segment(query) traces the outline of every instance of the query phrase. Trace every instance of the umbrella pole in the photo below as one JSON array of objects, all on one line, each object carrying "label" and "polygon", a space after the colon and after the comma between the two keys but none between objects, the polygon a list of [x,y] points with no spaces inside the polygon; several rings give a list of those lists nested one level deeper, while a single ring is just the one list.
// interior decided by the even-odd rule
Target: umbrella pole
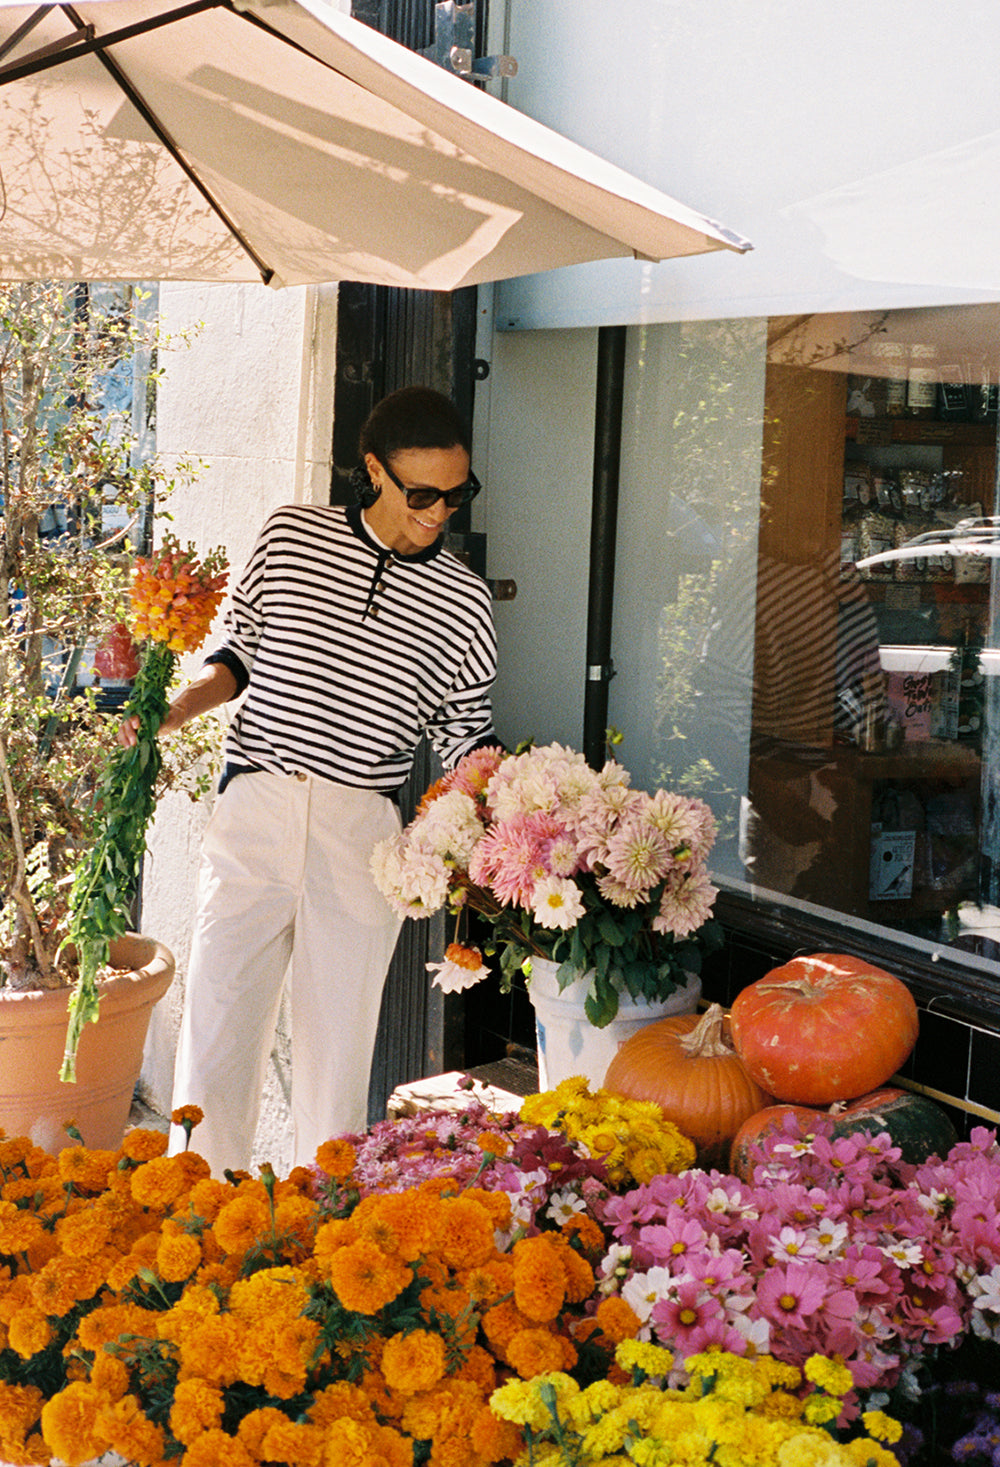
[{"label": "umbrella pole", "polygon": [[608,684],[615,671],[610,654],[612,625],[625,363],[626,326],[599,327],[596,387],[595,436],[593,469],[587,640],[587,678],[585,687],[583,749],[587,762],[597,770],[605,761],[608,700]]}]

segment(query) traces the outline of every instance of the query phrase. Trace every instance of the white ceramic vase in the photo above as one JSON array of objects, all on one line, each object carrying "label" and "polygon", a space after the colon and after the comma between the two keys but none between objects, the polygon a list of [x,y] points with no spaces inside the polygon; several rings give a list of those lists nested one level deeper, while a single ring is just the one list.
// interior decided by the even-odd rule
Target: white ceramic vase
[{"label": "white ceramic vase", "polygon": [[578,1075],[586,1077],[591,1089],[601,1088],[607,1069],[621,1044],[640,1028],[669,1015],[695,1012],[701,993],[700,977],[690,973],[686,985],[663,1001],[632,1000],[628,995],[621,995],[618,1014],[606,1028],[597,1028],[585,1017],[584,1000],[589,984],[589,975],[581,975],[560,992],[556,976],[559,965],[549,960],[533,957],[528,992],[535,1012],[540,1091],[553,1088],[564,1079]]}]

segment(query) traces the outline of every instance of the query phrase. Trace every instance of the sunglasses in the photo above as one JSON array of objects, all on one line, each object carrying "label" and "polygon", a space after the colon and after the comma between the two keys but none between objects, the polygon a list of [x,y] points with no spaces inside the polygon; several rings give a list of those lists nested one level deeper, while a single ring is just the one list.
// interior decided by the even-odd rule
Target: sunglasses
[{"label": "sunglasses", "polygon": [[427,509],[442,499],[449,510],[455,510],[468,503],[479,493],[482,486],[471,470],[467,480],[462,484],[448,491],[444,491],[427,486],[408,487],[403,484],[385,462],[380,464],[392,482],[405,496],[408,508],[412,510]]}]

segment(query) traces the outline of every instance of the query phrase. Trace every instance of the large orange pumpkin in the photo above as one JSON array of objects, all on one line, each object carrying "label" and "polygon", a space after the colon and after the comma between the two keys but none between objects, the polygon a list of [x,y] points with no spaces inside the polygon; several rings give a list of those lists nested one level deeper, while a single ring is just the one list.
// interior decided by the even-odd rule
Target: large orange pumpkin
[{"label": "large orange pumpkin", "polygon": [[907,987],[893,975],[852,956],[822,953],[795,959],[775,969],[736,995],[730,1014],[732,1041],[751,1076],[780,1100],[814,1106],[852,1099],[877,1089],[897,1071],[913,1049],[918,1033],[917,1007]]},{"label": "large orange pumpkin", "polygon": [[698,1164],[705,1168],[727,1168],[730,1143],[744,1120],[753,1112],[771,1104],[773,1098],[751,1079],[725,1034],[726,1017],[720,1005],[712,1005],[700,1016],[693,1014],[666,1017],[641,1028],[620,1046],[606,1073],[604,1088],[625,1098],[655,1101],[673,1123],[695,1143]]}]

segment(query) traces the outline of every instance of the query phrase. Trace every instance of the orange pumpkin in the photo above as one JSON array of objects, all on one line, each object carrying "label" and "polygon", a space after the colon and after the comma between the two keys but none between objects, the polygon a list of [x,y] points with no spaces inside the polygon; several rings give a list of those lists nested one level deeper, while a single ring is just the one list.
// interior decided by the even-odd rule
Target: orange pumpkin
[{"label": "orange pumpkin", "polygon": [[737,995],[730,1014],[732,1042],[751,1076],[780,1100],[820,1107],[863,1095],[886,1083],[911,1053],[918,1034],[917,1007],[907,987],[895,976],[852,956],[823,953],[795,959],[773,970]]},{"label": "orange pumpkin", "polygon": [[724,1032],[726,1017],[720,1005],[711,1005],[702,1016],[691,1014],[663,1018],[644,1027],[627,1039],[619,1048],[606,1073],[604,1088],[625,1098],[654,1101],[666,1115],[695,1145],[699,1167],[727,1167],[730,1143],[744,1120],[752,1113],[772,1103],[772,1097],[751,1079]]}]

